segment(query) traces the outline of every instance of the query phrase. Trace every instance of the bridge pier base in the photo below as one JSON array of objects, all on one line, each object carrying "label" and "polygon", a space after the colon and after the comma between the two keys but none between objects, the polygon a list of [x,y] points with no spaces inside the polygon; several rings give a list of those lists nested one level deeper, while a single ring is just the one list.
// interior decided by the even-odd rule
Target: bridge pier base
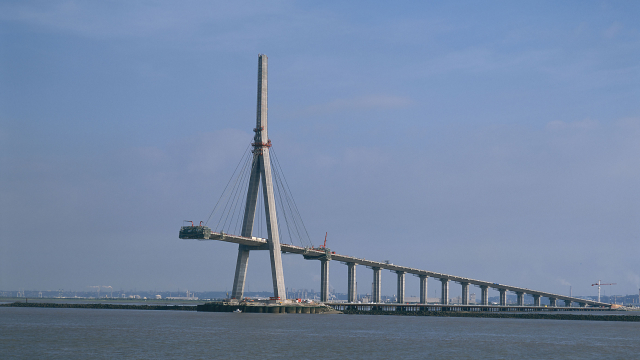
[{"label": "bridge pier base", "polygon": [[566,307],[571,307],[572,301],[570,300],[564,300],[565,306]]},{"label": "bridge pier base", "polygon": [[517,298],[517,305],[520,306],[524,306],[524,293],[522,292],[516,292]]},{"label": "bridge pier base", "polygon": [[356,264],[354,263],[349,263],[347,264],[348,268],[348,302],[351,303],[355,303],[357,300],[356,276]]},{"label": "bridge pier base", "polygon": [[557,299],[555,298],[551,298],[550,296],[549,300],[550,304],[550,307],[557,307]]},{"label": "bridge pier base", "polygon": [[507,290],[505,289],[499,289],[500,297],[499,295],[500,301],[500,305],[502,306],[506,306],[507,301],[506,300],[506,294]]}]

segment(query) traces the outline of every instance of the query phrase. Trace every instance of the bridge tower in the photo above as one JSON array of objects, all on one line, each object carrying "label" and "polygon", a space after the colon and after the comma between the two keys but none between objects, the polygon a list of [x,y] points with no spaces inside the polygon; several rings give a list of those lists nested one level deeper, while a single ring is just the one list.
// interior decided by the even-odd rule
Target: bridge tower
[{"label": "bridge tower", "polygon": [[[269,149],[272,145],[268,137],[267,122],[267,65],[268,59],[266,55],[260,53],[258,60],[257,112],[255,133],[252,152],[253,158],[241,234],[244,237],[252,237],[258,197],[258,188],[261,182],[263,191],[268,239],[267,244],[270,255],[274,297],[285,301],[286,296],[282,265],[281,253],[274,196]],[[239,244],[237,261],[232,292],[232,298],[239,300],[243,298],[249,254],[250,250],[258,250],[254,247]]]}]

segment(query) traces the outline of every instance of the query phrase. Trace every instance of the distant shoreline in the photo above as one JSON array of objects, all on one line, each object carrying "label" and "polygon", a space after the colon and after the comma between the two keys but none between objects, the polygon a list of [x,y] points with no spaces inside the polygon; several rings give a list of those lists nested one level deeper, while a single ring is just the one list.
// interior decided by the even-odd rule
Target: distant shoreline
[{"label": "distant shoreline", "polygon": [[196,311],[196,306],[188,305],[144,305],[122,304],[87,303],[53,303],[35,302],[31,303],[27,302],[12,302],[14,303],[0,304],[0,307],[30,307],[53,308],[76,308],[99,309],[121,309],[144,310],[167,310],[190,311]]},{"label": "distant shoreline", "polygon": [[621,313],[620,315],[601,315],[579,314],[572,314],[560,313],[556,314],[540,313],[528,313],[524,314],[520,313],[498,312],[469,312],[447,311],[419,311],[415,312],[409,311],[388,311],[374,310],[370,311],[356,310],[342,310],[343,314],[356,315],[384,315],[407,316],[425,316],[448,317],[466,317],[489,318],[504,318],[527,319],[569,320],[607,321],[640,322],[640,315],[625,315]]}]

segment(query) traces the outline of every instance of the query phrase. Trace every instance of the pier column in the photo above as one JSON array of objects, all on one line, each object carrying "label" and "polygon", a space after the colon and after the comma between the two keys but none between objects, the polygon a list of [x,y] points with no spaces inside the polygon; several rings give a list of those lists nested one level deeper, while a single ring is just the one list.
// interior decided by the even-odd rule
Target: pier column
[{"label": "pier column", "polygon": [[585,307],[588,305],[585,303],[581,302],[580,304],[579,302],[579,307]]},{"label": "pier column", "polygon": [[347,263],[348,269],[348,302],[351,303],[355,303],[357,300],[356,277],[356,264],[354,263]]},{"label": "pier column", "polygon": [[533,295],[534,302],[534,306],[538,306],[537,307],[541,306],[541,302],[540,300],[541,296],[539,295]]},{"label": "pier column", "polygon": [[398,303],[402,304],[404,303],[405,285],[405,272],[400,271],[396,271],[397,277],[397,301]]},{"label": "pier column", "polygon": [[465,282],[461,282],[462,290],[462,299],[461,301],[462,305],[468,305],[469,303],[469,283]]},{"label": "pier column", "polygon": [[372,268],[373,272],[373,292],[372,296],[373,300],[371,300],[375,303],[380,303],[381,301],[381,269],[377,267],[373,267],[375,268]]},{"label": "pier column", "polygon": [[327,302],[328,301],[329,289],[329,260],[321,260],[321,299],[319,299],[323,302]]},{"label": "pier column", "polygon": [[420,304],[427,304],[427,281],[428,277],[425,275],[421,275],[419,276],[420,282]]},{"label": "pier column", "polygon": [[505,289],[498,289],[499,291],[500,305],[502,306],[506,306],[507,301],[506,300],[506,294],[507,290]]},{"label": "pier column", "polygon": [[441,304],[445,305],[449,303],[449,297],[448,293],[449,289],[449,279],[443,278],[440,279],[442,285],[441,298]]},{"label": "pier column", "polygon": [[481,290],[481,305],[488,305],[488,286],[484,285],[482,285],[480,286]]},{"label": "pier column", "polygon": [[524,293],[522,292],[516,292],[517,298],[517,305],[520,306],[524,306]]},{"label": "pier column", "polygon": [[550,297],[549,300],[550,303],[550,307],[556,307],[557,305],[557,299],[555,298]]},{"label": "pier column", "polygon": [[570,300],[564,300],[565,306],[567,307],[571,307],[572,301]]}]

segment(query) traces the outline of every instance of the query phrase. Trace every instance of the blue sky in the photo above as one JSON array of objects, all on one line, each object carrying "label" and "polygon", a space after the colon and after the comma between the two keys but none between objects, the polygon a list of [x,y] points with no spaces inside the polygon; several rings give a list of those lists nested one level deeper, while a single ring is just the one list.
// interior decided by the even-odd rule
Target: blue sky
[{"label": "blue sky", "polygon": [[[640,286],[639,250],[640,218],[640,64],[640,4],[632,1],[502,2],[365,2],[159,2],[4,1],[0,3],[0,192],[1,196],[0,289],[87,289],[92,285],[109,285],[115,288],[221,290],[231,288],[237,246],[232,244],[179,241],[176,234],[183,219],[205,220],[251,138],[255,120],[257,54],[269,55],[269,133],[312,239],[318,243],[328,231],[328,246],[340,253],[558,293],[596,294],[590,285],[599,279],[619,284],[610,291],[635,294]],[[285,255],[285,278],[287,287],[319,289],[319,264]],[[271,290],[267,254],[257,253],[249,261],[248,290]],[[331,263],[331,287],[346,293],[346,266]],[[383,294],[395,292],[394,273],[383,274]],[[358,268],[359,284],[371,283],[370,269]],[[418,280],[407,279],[407,295],[417,294]]]}]

